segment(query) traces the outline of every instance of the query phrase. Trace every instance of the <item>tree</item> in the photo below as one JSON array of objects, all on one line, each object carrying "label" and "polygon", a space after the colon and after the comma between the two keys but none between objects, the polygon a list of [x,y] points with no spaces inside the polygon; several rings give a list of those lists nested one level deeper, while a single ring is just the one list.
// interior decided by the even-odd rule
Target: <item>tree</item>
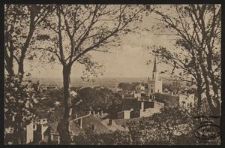
[{"label": "tree", "polygon": [[141,19],[140,15],[143,10],[138,7],[134,5],[119,5],[115,6],[103,5],[56,5],[56,11],[45,20],[43,27],[51,30],[51,35],[50,37],[55,46],[47,48],[42,46],[41,48],[53,53],[53,59],[57,58],[59,61],[63,68],[63,74],[64,104],[63,102],[64,108],[63,118],[58,127],[58,131],[60,136],[60,144],[69,144],[71,140],[70,139],[68,128],[69,121],[69,107],[68,103],[69,93],[70,75],[72,67],[74,63],[79,63],[85,65],[87,71],[96,76],[95,69],[99,68],[96,62],[92,62],[90,53],[88,52],[93,51],[108,52],[107,48],[109,44],[116,46],[119,40],[118,40],[121,35],[131,32],[136,28],[134,24],[130,25],[133,22],[135,22]]},{"label": "tree", "polygon": [[174,67],[173,70],[178,69],[182,69],[184,73],[180,73],[180,77],[184,80],[186,76],[191,76],[191,79],[186,80],[191,82],[197,86],[197,93],[199,114],[202,104],[202,100],[205,96],[209,105],[210,110],[212,115],[220,115],[220,95],[221,83],[220,71],[221,65],[220,52],[221,26],[221,5],[205,4],[203,5],[175,5],[167,6],[168,10],[172,13],[169,14],[162,11],[161,12],[162,8],[155,7],[152,11],[160,17],[161,25],[165,28],[169,30],[177,35],[176,42],[176,49],[167,49],[163,47],[159,47],[155,52],[161,57],[163,62],[169,64]]},{"label": "tree", "polygon": [[[110,106],[112,105],[113,101],[115,101],[117,102],[117,106],[121,105],[121,96],[115,93],[111,90],[107,88],[101,88],[97,87],[93,88],[87,87],[79,90],[77,90],[77,94],[76,99],[72,100],[72,106],[73,104],[75,112],[82,112],[86,111],[90,109],[90,107],[95,110],[102,109],[100,110],[107,111]],[[76,103],[78,100],[82,100],[82,101],[78,106],[74,106]]]},{"label": "tree", "polygon": [[[51,5],[46,5],[38,4],[34,5],[28,4],[5,4],[4,7],[4,60],[5,68],[9,75],[13,76],[15,74],[19,74],[24,75],[24,61],[30,44],[34,44],[35,37],[34,39],[34,37],[35,31],[37,27],[52,10],[52,9]],[[19,73],[15,72],[15,67],[16,63],[18,66],[18,72]]]},{"label": "tree", "polygon": [[[131,143],[133,144],[150,145],[169,145],[179,143],[176,140],[177,137],[181,136],[185,139],[191,137],[193,137],[192,132],[195,126],[193,122],[193,119],[187,111],[178,109],[179,108],[164,108],[161,113],[157,113],[149,117],[142,118],[139,120],[133,120],[129,121],[124,125],[128,130],[130,134]],[[182,144],[186,144],[184,139]],[[196,141],[192,141],[193,143]]]},{"label": "tree", "polygon": [[13,144],[23,144],[25,139],[24,140],[22,135],[23,131],[23,128],[32,121],[36,115],[35,113],[35,109],[33,107],[38,101],[39,96],[40,96],[38,84],[34,84],[29,80],[25,81],[21,81],[21,79],[17,76],[11,77],[13,76],[5,76],[4,81],[5,85],[4,86],[4,128],[13,127],[12,139],[9,139],[10,142],[11,140]]},{"label": "tree", "polygon": [[[31,121],[34,115],[34,111],[32,101],[38,93],[38,86],[33,87],[32,81],[27,84],[23,84],[28,82],[27,80],[23,80],[24,74],[24,62],[25,58],[29,53],[27,52],[30,44],[34,44],[34,36],[37,26],[41,23],[48,13],[52,11],[51,6],[38,4],[39,5],[21,4],[5,4],[4,7],[4,67],[7,73],[5,73],[5,89],[4,91],[5,95],[4,99],[5,103],[5,113],[4,111],[5,119],[5,126],[13,126],[14,129],[13,136],[14,137],[13,144],[18,144],[23,143],[23,138],[21,134],[23,130],[27,123]],[[18,72],[14,71],[16,66],[18,67]],[[30,101],[25,99],[30,98]]]},{"label": "tree", "polygon": [[74,144],[79,145],[125,145],[130,144],[129,137],[129,135],[127,131],[120,131],[118,130],[105,133],[98,133],[90,128],[91,129],[86,129],[84,133],[80,133],[79,135],[73,137],[73,140]]}]

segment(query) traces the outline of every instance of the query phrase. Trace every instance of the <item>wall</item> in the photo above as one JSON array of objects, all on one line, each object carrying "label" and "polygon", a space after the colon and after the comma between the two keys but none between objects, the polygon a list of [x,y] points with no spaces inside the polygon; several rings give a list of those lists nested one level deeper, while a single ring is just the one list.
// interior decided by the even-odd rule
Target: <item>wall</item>
[{"label": "wall", "polygon": [[130,119],[131,117],[131,110],[125,110],[118,113],[118,119]]},{"label": "wall", "polygon": [[161,93],[162,91],[162,81],[156,80],[149,80],[148,85],[149,90],[148,95],[149,95],[153,93]]},{"label": "wall", "polygon": [[41,140],[44,140],[44,133],[47,129],[49,126],[47,124],[43,124],[42,126],[41,124],[41,138],[42,136]]},{"label": "wall", "polygon": [[162,93],[162,81],[156,81],[155,84],[155,91],[154,89],[155,93]]},{"label": "wall", "polygon": [[132,111],[124,111],[124,119],[130,119],[130,112]]},{"label": "wall", "polygon": [[154,104],[154,108],[147,108],[143,110],[140,109],[140,116],[138,117],[147,117],[151,116],[156,113],[160,113],[161,112],[161,108],[164,108],[164,104],[159,102],[156,102],[155,100]]},{"label": "wall", "polygon": [[122,110],[130,110],[132,108],[138,108],[138,100],[136,99],[125,99],[125,97],[122,101]]},{"label": "wall", "polygon": [[28,143],[33,142],[33,124],[35,123],[32,122],[26,126],[26,143]]}]

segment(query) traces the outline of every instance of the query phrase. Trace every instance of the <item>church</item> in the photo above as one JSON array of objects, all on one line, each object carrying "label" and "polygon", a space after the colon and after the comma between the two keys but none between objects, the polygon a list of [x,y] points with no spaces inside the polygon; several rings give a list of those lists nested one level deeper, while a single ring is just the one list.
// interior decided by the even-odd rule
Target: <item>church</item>
[{"label": "church", "polygon": [[122,105],[122,111],[118,113],[118,119],[127,119],[134,118],[147,117],[156,113],[160,112],[160,109],[164,107],[164,104],[160,102],[155,101],[155,93],[162,93],[162,80],[160,80],[159,75],[157,69],[157,64],[156,57],[155,57],[153,70],[152,77],[153,78],[148,78],[148,87],[146,88],[143,86],[141,85],[136,87],[141,91],[135,91],[133,92],[133,96],[123,96]]},{"label": "church", "polygon": [[118,119],[127,119],[134,118],[147,117],[153,115],[153,114],[161,112],[161,109],[165,107],[163,106],[176,107],[183,106],[186,108],[195,104],[194,94],[183,94],[175,95],[168,93],[164,93],[162,89],[163,88],[163,84],[162,80],[159,76],[159,74],[157,68],[157,57],[155,56],[152,74],[152,78],[148,78],[148,83],[147,87],[142,86],[138,86],[139,90],[142,90],[140,91],[134,91],[132,96],[123,96],[122,105],[122,111],[117,113]]},{"label": "church", "polygon": [[157,70],[157,66],[156,57],[155,55],[154,65],[153,69],[152,78],[148,78],[148,96],[149,96],[155,93],[162,93],[162,81],[159,77],[158,71]]}]

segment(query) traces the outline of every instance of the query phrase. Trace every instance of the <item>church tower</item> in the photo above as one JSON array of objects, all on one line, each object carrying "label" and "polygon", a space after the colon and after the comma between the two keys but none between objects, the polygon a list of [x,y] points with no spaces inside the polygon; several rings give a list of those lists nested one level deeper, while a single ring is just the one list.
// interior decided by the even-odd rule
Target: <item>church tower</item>
[{"label": "church tower", "polygon": [[158,93],[162,93],[162,82],[159,78],[159,75],[157,69],[157,64],[156,55],[155,57],[153,69],[152,78],[149,78],[148,81],[148,96],[152,95],[150,94]]},{"label": "church tower", "polygon": [[154,63],[153,72],[152,79],[154,80],[158,80],[158,75],[157,68],[156,59],[156,55],[155,57]]}]

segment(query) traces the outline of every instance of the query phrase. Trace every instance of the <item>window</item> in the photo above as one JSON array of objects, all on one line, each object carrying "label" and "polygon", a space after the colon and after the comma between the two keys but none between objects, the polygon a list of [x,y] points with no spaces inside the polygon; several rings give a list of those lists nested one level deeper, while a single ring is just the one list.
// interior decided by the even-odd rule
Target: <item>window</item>
[{"label": "window", "polygon": [[33,126],[33,130],[36,130],[37,127],[35,123]]}]

